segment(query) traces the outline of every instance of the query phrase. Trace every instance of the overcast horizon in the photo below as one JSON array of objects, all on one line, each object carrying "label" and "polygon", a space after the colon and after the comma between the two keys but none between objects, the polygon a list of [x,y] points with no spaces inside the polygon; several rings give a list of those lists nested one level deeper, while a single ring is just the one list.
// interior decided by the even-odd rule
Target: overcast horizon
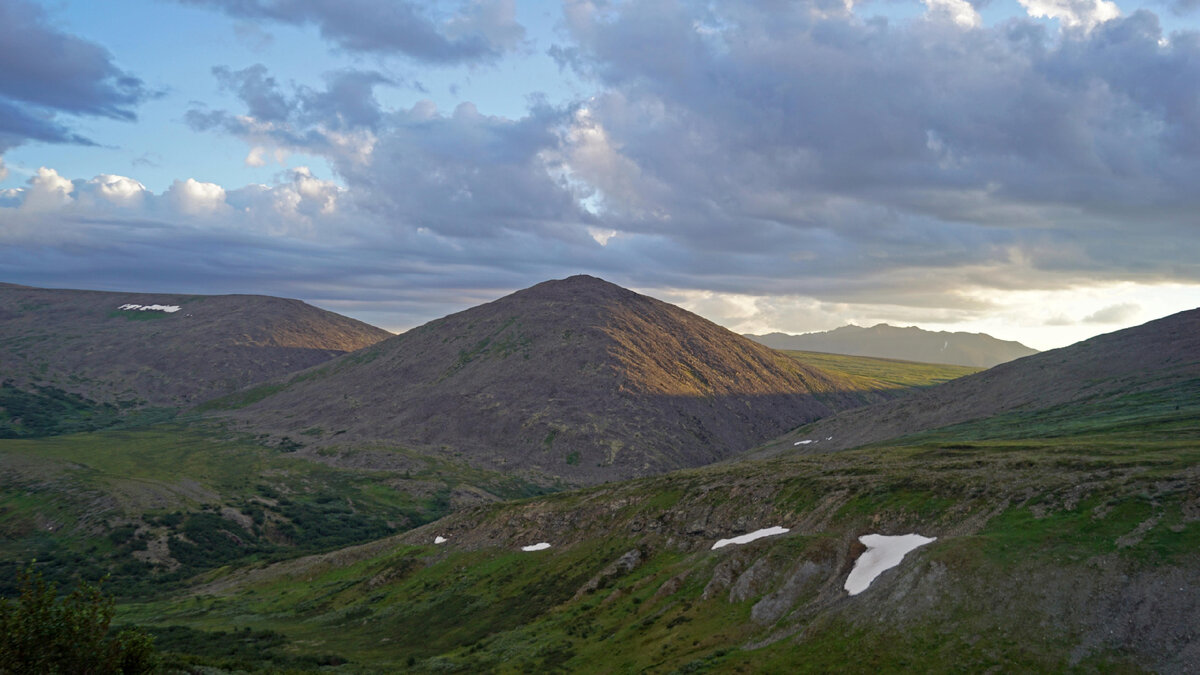
[{"label": "overcast horizon", "polygon": [[879,323],[988,334],[1044,350],[1200,306],[1200,1],[1111,2],[1107,0],[983,0],[752,2],[567,2],[328,0],[0,0],[0,281],[46,287],[173,293],[250,293],[293,297],[398,332],[551,278],[587,273],[677,304],[741,333],[800,333]]}]

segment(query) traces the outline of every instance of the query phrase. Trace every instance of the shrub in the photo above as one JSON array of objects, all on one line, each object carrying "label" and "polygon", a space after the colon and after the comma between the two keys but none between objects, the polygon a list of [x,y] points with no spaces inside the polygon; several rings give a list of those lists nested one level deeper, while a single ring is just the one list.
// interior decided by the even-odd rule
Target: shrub
[{"label": "shrub", "polygon": [[127,629],[111,634],[110,627],[114,612],[114,601],[95,586],[83,582],[70,596],[58,597],[56,584],[46,582],[31,566],[18,573],[19,597],[12,599],[0,599],[0,673],[93,673],[99,675],[149,673],[154,671],[156,664],[152,639],[141,630]]}]

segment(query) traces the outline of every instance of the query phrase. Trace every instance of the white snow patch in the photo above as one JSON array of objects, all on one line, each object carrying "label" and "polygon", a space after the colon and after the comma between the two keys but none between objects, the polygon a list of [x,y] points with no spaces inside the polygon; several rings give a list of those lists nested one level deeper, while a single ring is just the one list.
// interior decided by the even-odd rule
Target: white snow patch
[{"label": "white snow patch", "polygon": [[787,528],[776,526],[758,530],[753,532],[728,539],[722,539],[713,544],[710,550],[714,550],[732,544],[745,544],[761,538],[783,534],[790,530]]},{"label": "white snow patch", "polygon": [[865,590],[879,574],[899,564],[907,553],[919,547],[934,541],[937,537],[929,538],[916,534],[894,536],[875,534],[859,536],[859,541],[868,548],[857,560],[844,585],[850,595],[855,595]]},{"label": "white snow patch", "polygon": [[544,550],[551,548],[551,544],[545,542],[541,542],[536,544],[521,547],[521,550],[528,552]]},{"label": "white snow patch", "polygon": [[795,446],[803,445],[813,443],[814,441],[810,439],[805,439],[807,440],[803,440],[795,442],[794,445]]},{"label": "white snow patch", "polygon": [[434,544],[438,544],[439,545],[445,543],[448,539],[444,537],[439,535],[437,536],[436,536],[434,540]]},{"label": "white snow patch", "polygon": [[168,313],[173,313],[180,310],[180,306],[170,305],[162,305],[156,304],[150,305],[124,304],[119,307],[120,310],[137,311],[158,311]]}]

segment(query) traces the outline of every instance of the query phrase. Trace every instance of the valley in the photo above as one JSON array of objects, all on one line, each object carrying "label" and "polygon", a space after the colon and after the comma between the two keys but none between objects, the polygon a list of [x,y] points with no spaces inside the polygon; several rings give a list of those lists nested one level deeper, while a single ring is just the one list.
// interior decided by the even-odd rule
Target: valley
[{"label": "valley", "polygon": [[[238,389],[172,408],[166,420],[126,418],[104,430],[43,426],[47,432],[0,440],[0,559],[6,580],[34,559],[42,574],[64,585],[107,576],[118,601],[118,622],[148,629],[168,670],[394,672],[944,672],[968,670],[1187,672],[1200,660],[1200,557],[1200,310],[983,370],[862,357],[768,350],[681,310],[590,277],[574,277],[542,285],[316,363],[282,365]],[[868,535],[912,535],[931,539],[852,595],[845,588]],[[22,392],[64,380],[22,375]],[[102,400],[107,384],[73,394]]]}]

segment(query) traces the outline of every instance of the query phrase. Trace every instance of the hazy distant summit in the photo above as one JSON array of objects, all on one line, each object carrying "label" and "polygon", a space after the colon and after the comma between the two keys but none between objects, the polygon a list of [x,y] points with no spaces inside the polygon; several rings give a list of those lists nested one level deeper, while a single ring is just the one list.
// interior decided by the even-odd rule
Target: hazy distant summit
[{"label": "hazy distant summit", "polygon": [[795,335],[776,332],[764,335],[745,335],[751,339],[775,349],[801,350],[969,366],[987,368],[1039,352],[1018,342],[1001,340],[982,333],[928,331],[915,327],[897,327],[882,323],[871,327],[845,326],[830,331]]}]

